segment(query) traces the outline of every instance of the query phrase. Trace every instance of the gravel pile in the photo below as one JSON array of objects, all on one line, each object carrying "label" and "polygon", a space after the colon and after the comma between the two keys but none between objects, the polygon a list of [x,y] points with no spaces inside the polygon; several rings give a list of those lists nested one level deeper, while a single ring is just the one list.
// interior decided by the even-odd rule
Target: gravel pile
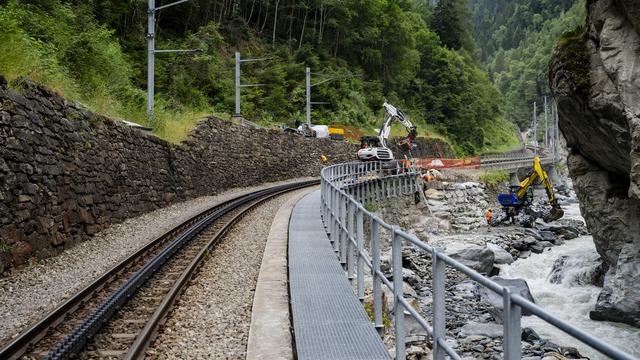
[{"label": "gravel pile", "polygon": [[297,196],[296,192],[274,199],[254,210],[232,229],[220,244],[216,246],[190,286],[186,289],[147,355],[152,358],[187,359],[185,358],[245,359],[246,349],[251,319],[251,314],[254,292],[262,260],[262,256],[270,228],[277,210],[292,196]]},{"label": "gravel pile", "polygon": [[95,235],[93,239],[80,244],[54,257],[42,260],[16,271],[0,280],[0,343],[4,343],[41,317],[75,292],[101,275],[143,246],[185,220],[221,202],[246,193],[274,185],[309,179],[305,178],[276,183],[266,184],[254,187],[233,189],[217,195],[197,198],[154,211],[112,226]]}]

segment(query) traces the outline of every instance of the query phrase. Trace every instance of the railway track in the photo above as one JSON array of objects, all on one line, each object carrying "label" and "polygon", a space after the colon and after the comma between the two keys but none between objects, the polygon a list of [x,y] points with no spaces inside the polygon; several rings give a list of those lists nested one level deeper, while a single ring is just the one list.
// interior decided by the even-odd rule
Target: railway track
[{"label": "railway track", "polygon": [[6,344],[0,350],[0,359],[82,359],[115,358],[136,359],[144,357],[145,351],[154,338],[171,308],[210,250],[231,227],[253,208],[267,200],[284,193],[317,184],[318,180],[282,185],[250,193],[225,202],[203,212],[184,222],[142,248],[70,298],[26,330]]}]

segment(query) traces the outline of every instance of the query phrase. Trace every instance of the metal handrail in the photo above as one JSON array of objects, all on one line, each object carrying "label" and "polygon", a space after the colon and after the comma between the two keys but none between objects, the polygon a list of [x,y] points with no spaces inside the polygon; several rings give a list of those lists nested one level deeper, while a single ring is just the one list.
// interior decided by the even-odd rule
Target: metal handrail
[{"label": "metal handrail", "polygon": [[[521,314],[524,309],[596,350],[614,359],[633,360],[633,356],[608,344],[547,312],[539,306],[463,264],[449,257],[442,252],[396,226],[387,223],[366,208],[369,202],[402,195],[411,195],[420,189],[421,170],[413,164],[404,167],[398,166],[388,169],[384,162],[348,163],[325,167],[321,172],[321,214],[334,248],[350,279],[356,279],[358,298],[364,303],[364,265],[368,267],[373,280],[374,325],[382,335],[382,284],[393,291],[396,359],[401,360],[406,359],[404,316],[397,316],[407,311],[432,338],[434,359],[443,359],[447,355],[454,359],[461,359],[446,342],[445,321],[446,314],[445,301],[445,272],[447,265],[462,273],[503,298],[503,337],[504,359],[514,360],[521,358]],[[431,324],[410,306],[403,293],[402,258],[403,243],[410,243],[430,254],[432,261],[432,313]],[[392,281],[388,280],[380,268],[380,227],[391,232],[392,254]],[[370,255],[364,248],[364,218],[369,220]]]}]

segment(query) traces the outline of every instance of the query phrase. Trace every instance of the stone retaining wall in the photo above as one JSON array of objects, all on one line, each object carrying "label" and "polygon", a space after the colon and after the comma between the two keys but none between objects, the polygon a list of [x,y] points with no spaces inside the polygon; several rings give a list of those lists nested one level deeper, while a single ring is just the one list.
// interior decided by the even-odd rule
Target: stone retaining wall
[{"label": "stone retaining wall", "polygon": [[6,81],[0,78],[0,273],[11,264],[20,264],[32,255],[45,256],[90,238],[94,234],[112,224],[170,204],[198,196],[216,194],[226,189],[307,176],[317,176],[322,166],[320,156],[325,153],[333,163],[354,160],[356,145],[324,139],[308,139],[274,130],[255,129],[214,118],[203,119],[186,142],[176,145],[125,125],[120,121],[94,114],[32,83],[23,81],[21,93],[7,89]]}]

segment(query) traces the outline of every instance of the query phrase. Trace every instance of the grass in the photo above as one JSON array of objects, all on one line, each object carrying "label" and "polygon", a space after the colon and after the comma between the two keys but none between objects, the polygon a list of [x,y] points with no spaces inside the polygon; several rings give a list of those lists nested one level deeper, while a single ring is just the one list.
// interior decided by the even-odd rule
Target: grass
[{"label": "grass", "polygon": [[484,145],[479,154],[499,153],[503,153],[515,151],[521,149],[522,145],[518,136],[515,124],[512,123],[502,118],[498,118],[492,122],[492,126],[484,128]]},{"label": "grass", "polygon": [[504,171],[490,171],[486,172],[480,176],[480,181],[490,188],[496,188],[502,186],[503,183],[507,182],[510,178],[508,173]]},{"label": "grass", "polygon": [[367,211],[371,212],[375,212],[379,210],[379,206],[378,203],[374,202],[366,202],[364,206]]},{"label": "grass", "polygon": [[0,242],[0,253],[9,254],[13,253],[15,250],[15,245],[6,243],[4,242]]},{"label": "grass", "polygon": [[[382,313],[383,321],[383,325],[384,329],[390,329],[392,325],[392,321],[388,313],[388,312],[383,310]],[[373,305],[372,303],[365,303],[364,306],[366,312],[368,316],[372,322],[375,321],[375,316],[374,312]]]}]

